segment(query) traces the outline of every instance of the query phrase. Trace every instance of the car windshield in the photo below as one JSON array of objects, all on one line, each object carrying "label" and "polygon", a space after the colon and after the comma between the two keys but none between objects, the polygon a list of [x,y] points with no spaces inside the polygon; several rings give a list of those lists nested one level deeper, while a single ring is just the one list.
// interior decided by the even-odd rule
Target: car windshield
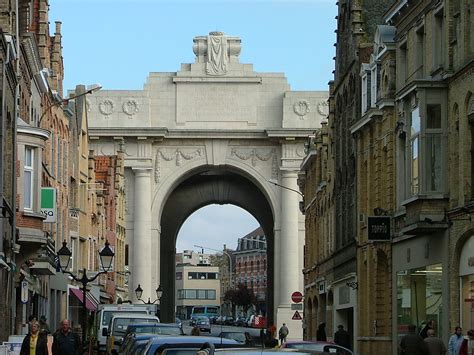
[{"label": "car windshield", "polygon": [[[103,311],[102,324],[104,326],[108,326],[111,319],[113,315],[115,315],[121,311],[114,310],[110,310],[112,311]],[[127,310],[127,314],[128,313],[134,312],[133,313],[145,314],[148,312],[144,309],[142,310]]]},{"label": "car windshield", "polygon": [[131,318],[116,318],[114,324],[112,334],[115,336],[123,336],[125,333],[128,326],[129,325],[133,323],[157,323],[159,322],[155,319],[132,318]]}]

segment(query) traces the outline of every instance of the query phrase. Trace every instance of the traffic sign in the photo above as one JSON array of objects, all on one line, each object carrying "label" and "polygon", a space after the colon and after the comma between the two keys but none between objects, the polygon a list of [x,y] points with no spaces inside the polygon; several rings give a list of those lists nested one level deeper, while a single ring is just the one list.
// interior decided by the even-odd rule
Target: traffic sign
[{"label": "traffic sign", "polygon": [[297,291],[296,291],[292,293],[291,297],[292,301],[296,303],[300,303],[303,299],[303,296],[301,292]]},{"label": "traffic sign", "polygon": [[299,312],[297,311],[295,311],[294,316],[293,314],[292,320],[302,320],[302,318]]},{"label": "traffic sign", "polygon": [[26,281],[22,281],[21,284],[21,301],[24,305],[25,304],[28,302],[28,282]]}]

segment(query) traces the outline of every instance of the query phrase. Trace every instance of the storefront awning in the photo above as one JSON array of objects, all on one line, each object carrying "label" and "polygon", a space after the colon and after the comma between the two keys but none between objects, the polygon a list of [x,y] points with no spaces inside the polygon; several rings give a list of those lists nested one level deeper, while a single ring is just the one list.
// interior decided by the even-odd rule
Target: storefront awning
[{"label": "storefront awning", "polygon": [[[96,311],[98,303],[96,299],[89,293],[91,292],[86,292],[86,307],[87,309],[92,311]],[[80,289],[70,288],[70,294],[74,294],[78,300],[82,303],[83,299],[83,291]]]}]

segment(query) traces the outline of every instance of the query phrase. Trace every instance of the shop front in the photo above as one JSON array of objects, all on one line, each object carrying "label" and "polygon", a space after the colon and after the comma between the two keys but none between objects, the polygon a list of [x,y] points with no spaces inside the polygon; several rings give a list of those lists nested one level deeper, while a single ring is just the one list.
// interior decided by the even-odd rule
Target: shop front
[{"label": "shop front", "polygon": [[474,234],[465,243],[461,252],[459,268],[460,286],[461,293],[460,298],[461,303],[460,320],[461,327],[466,331],[470,329],[474,329]]},{"label": "shop front", "polygon": [[449,331],[448,326],[448,304],[447,300],[448,288],[447,246],[444,232],[430,234],[422,235],[405,240],[393,245],[393,260],[397,260],[393,265],[393,310],[395,316],[393,320],[393,339],[397,339],[393,343],[393,350],[395,354],[402,337],[407,334],[409,325],[415,325],[418,333],[428,321],[434,321],[436,335],[443,339],[447,339]]}]

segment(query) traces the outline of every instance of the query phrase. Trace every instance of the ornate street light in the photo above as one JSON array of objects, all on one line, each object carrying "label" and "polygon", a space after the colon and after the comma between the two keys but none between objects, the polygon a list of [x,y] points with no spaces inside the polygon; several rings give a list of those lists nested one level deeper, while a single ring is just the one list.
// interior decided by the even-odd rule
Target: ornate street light
[{"label": "ornate street light", "polygon": [[138,286],[135,290],[135,294],[138,300],[139,300],[145,304],[154,304],[157,302],[159,302],[162,296],[163,292],[161,285],[159,285],[155,292],[156,292],[157,297],[152,303],[150,297],[149,297],[147,302],[146,303],[142,298],[143,293],[143,289],[141,287],[139,283]]},{"label": "ornate street light", "polygon": [[85,267],[82,272],[82,276],[78,277],[68,270],[72,255],[72,252],[68,249],[66,241],[63,241],[63,245],[57,253],[60,267],[62,272],[68,274],[76,281],[82,284],[83,299],[82,300],[82,341],[86,346],[87,328],[87,315],[86,300],[87,284],[98,278],[101,274],[105,274],[111,270],[114,254],[107,240],[106,240],[104,248],[98,253],[103,271],[98,272],[98,273],[89,279],[87,276]]}]

